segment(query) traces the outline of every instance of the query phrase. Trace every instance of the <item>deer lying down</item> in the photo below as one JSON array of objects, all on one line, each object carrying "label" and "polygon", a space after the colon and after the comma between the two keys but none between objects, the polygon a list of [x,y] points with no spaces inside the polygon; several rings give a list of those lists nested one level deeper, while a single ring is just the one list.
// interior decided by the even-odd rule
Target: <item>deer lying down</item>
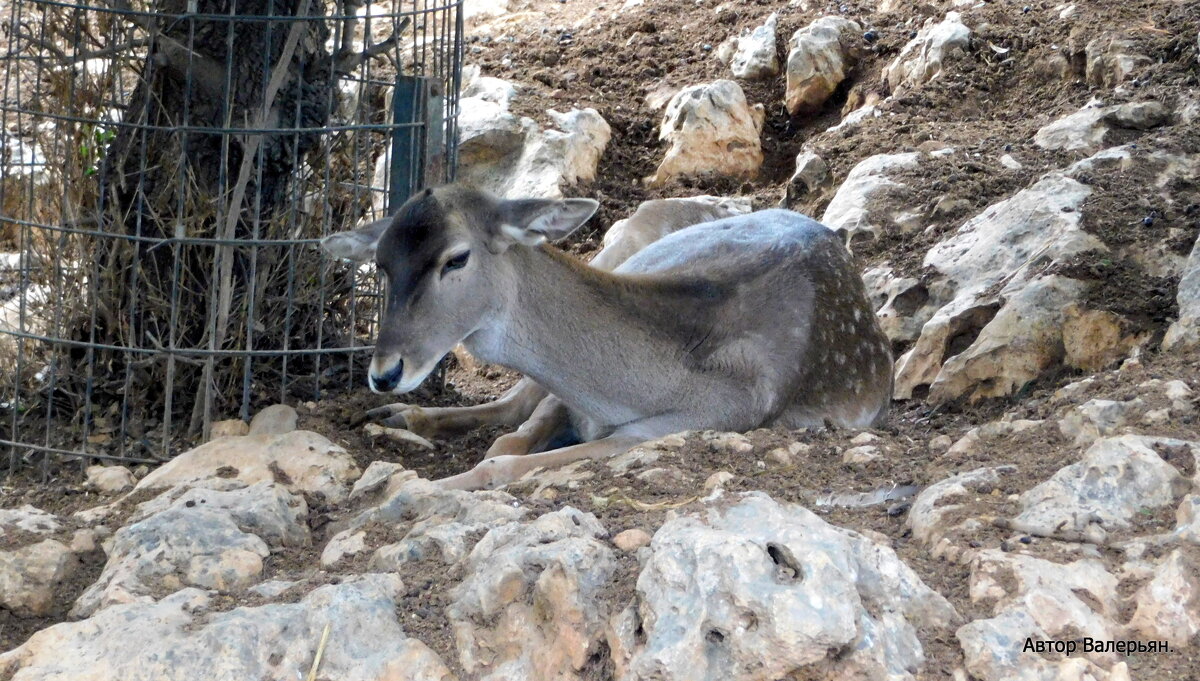
[{"label": "deer lying down", "polygon": [[[538,403],[508,452],[502,446],[472,470],[440,481],[448,488],[491,488],[511,482],[530,470],[618,454],[642,442],[676,432],[703,429],[745,431],[762,426],[803,427],[828,422],[850,428],[879,424],[886,416],[892,386],[889,343],[876,322],[860,278],[835,234],[815,221],[790,211],[770,210],[693,225],[651,243],[609,272],[590,267],[546,243],[570,235],[598,208],[594,200],[500,200],[472,188],[452,185],[425,191],[409,200],[390,221],[328,237],[322,245],[333,255],[362,261],[373,256],[387,279],[387,303],[368,378],[372,391],[404,393],[415,389],[457,342],[485,361],[511,367],[533,380],[510,393]],[[532,445],[552,442],[564,434],[547,430],[569,423],[581,443],[529,454]],[[420,412],[401,409],[398,415],[410,426]],[[522,404],[504,407],[516,413],[530,408]]]}]

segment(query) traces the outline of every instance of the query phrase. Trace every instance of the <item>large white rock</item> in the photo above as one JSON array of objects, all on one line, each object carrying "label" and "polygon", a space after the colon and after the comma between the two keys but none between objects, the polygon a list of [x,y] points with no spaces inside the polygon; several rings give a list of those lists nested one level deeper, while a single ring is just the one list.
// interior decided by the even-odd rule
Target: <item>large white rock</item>
[{"label": "large white rock", "polygon": [[1155,570],[1153,578],[1134,594],[1133,599],[1137,608],[1129,624],[1129,629],[1143,640],[1167,640],[1173,649],[1186,648],[1200,631],[1200,610],[1195,605],[1200,602],[1200,549],[1174,549]]},{"label": "large white rock", "polygon": [[608,612],[600,593],[608,586],[616,565],[611,547],[599,539],[607,534],[594,516],[567,507],[527,523],[513,522],[490,530],[472,550],[465,563],[465,578],[452,592],[453,604],[446,610],[455,632],[462,668],[472,678],[491,680],[544,679],[571,681],[585,678],[583,672],[591,656],[602,648]]},{"label": "large white rock", "polygon": [[964,653],[964,664],[971,677],[980,681],[1130,681],[1126,662],[1118,662],[1106,668],[1082,657],[1067,657],[1057,660],[1051,660],[1037,653],[1023,650],[1026,640],[1047,641],[1053,638],[1039,628],[1029,613],[1023,609],[1010,609],[995,617],[975,620],[959,628],[956,634]]},{"label": "large white rock", "polygon": [[671,144],[653,177],[646,178],[650,185],[662,185],[676,176],[711,174],[721,176],[747,177],[756,174],[763,161],[760,136],[765,114],[762,104],[750,106],[741,87],[732,80],[719,80],[714,82],[688,87],[676,94],[667,105],[661,124],[659,138]]},{"label": "large white rock", "polygon": [[509,11],[510,0],[463,0],[462,7],[463,20],[482,19],[492,18],[507,14]]},{"label": "large white rock", "polygon": [[632,650],[625,679],[645,681],[752,679],[807,678],[912,679],[925,659],[915,627],[944,628],[957,616],[947,601],[929,588],[889,549],[857,533],[829,525],[803,507],[778,503],[755,491],[730,500],[720,499],[699,513],[670,520],[655,533],[638,585],[644,643],[634,641],[621,645]]},{"label": "large white rock", "polygon": [[351,456],[343,449],[317,433],[299,430],[277,435],[269,434],[222,438],[208,442],[179,456],[144,477],[134,491],[161,489],[217,478],[233,478],[247,484],[276,481],[276,471],[280,471],[288,479],[279,481],[291,492],[323,495],[329,502],[339,502],[347,496],[349,486],[360,474]]},{"label": "large white rock", "polygon": [[1180,447],[1191,450],[1195,457],[1200,451],[1200,443],[1132,435],[1097,440],[1085,453],[1081,461],[1063,468],[1048,480],[1020,495],[1021,512],[1011,523],[1020,531],[1045,536],[1055,536],[1078,540],[1102,541],[1108,531],[1130,528],[1134,517],[1144,510],[1151,511],[1171,504],[1189,485],[1174,466],[1163,460],[1155,450],[1155,446]]},{"label": "large white rock", "polygon": [[553,110],[546,111],[554,126],[542,130],[533,119],[516,116],[509,111],[510,104],[519,93],[515,86],[501,79],[479,76],[471,79],[463,91],[459,106],[459,179],[505,198],[562,198],[567,187],[594,179],[599,160],[611,137],[611,128],[599,113],[592,109],[576,109],[563,113]]},{"label": "large white rock", "polygon": [[[919,385],[937,385],[935,399],[953,398],[970,391],[978,396],[1001,395],[1032,377],[1061,355],[1061,306],[1072,301],[1083,285],[1057,276],[1047,277],[1028,293],[1020,294],[1045,265],[1062,262],[1085,252],[1107,250],[1102,241],[1084,231],[1080,223],[1082,202],[1091,194],[1091,187],[1055,171],[1010,198],[988,207],[927,253],[923,263],[937,272],[928,285],[930,297],[939,308],[924,326],[913,348],[897,361],[895,397],[907,400]],[[955,347],[952,340],[969,336],[974,329],[979,334],[967,348]],[[1019,319],[1026,310],[1035,315],[1035,323],[1025,327]],[[984,334],[988,325],[998,317],[1001,326]],[[951,364],[947,360],[968,350],[972,351]]]},{"label": "large white rock", "polygon": [[789,42],[789,51],[786,68],[786,79],[785,104],[791,115],[818,110],[844,79],[850,64],[850,46],[861,32],[861,27],[855,22],[836,16],[826,16],[795,32]]},{"label": "large white rock", "polygon": [[[200,489],[188,490],[167,508],[117,531],[108,552],[109,558],[99,579],[78,598],[72,611],[73,617],[86,617],[112,605],[149,601],[190,585],[224,591],[240,591],[255,583],[263,569],[263,561],[271,552],[265,536],[279,544],[307,542],[307,528],[299,525],[303,518],[289,502],[291,495],[275,486],[257,485],[237,492],[224,493]],[[256,501],[260,495],[274,498],[274,503]]]},{"label": "large white rock", "polygon": [[911,41],[905,45],[901,52],[883,71],[883,78],[893,90],[902,87],[915,87],[933,80],[941,74],[946,60],[952,56],[964,53],[969,45],[971,32],[962,22],[959,13],[951,11],[947,13],[944,19],[937,23],[931,18]]},{"label": "large white rock", "polygon": [[894,342],[912,342],[919,336],[922,328],[939,307],[930,297],[928,289],[920,279],[913,277],[897,277],[890,266],[883,265],[865,270],[863,276],[871,300],[875,308],[878,321],[885,334]]},{"label": "large white rock", "polygon": [[67,546],[53,539],[46,539],[38,543],[0,553],[0,606],[20,615],[42,616],[50,613],[54,606],[55,598],[66,580],[74,574],[78,567],[76,556]]},{"label": "large white rock", "polygon": [[130,470],[123,466],[113,466],[93,465],[86,468],[86,483],[89,488],[102,493],[111,494],[121,493],[130,489],[135,485],[136,481]]},{"label": "large white rock", "polygon": [[1093,399],[1071,409],[1059,423],[1060,432],[1077,446],[1089,445],[1099,438],[1115,434],[1124,426],[1135,421],[1137,416],[1146,410],[1146,404],[1140,399],[1121,401]]},{"label": "large white rock", "polygon": [[763,24],[736,39],[736,47],[730,62],[730,67],[735,77],[750,80],[767,79],[779,73],[779,62],[776,50],[776,33],[778,14],[773,12]]},{"label": "large white rock", "polygon": [[1169,327],[1161,345],[1166,349],[1177,349],[1193,347],[1200,345],[1200,238],[1193,247],[1178,285],[1177,298],[1179,309],[1179,319]]},{"label": "large white rock", "polygon": [[1105,106],[1098,100],[1094,99],[1078,111],[1052,122],[1038,130],[1034,138],[1035,144],[1047,150],[1078,150],[1095,151],[1103,147],[1110,132],[1115,128],[1144,130],[1164,124],[1169,119],[1169,112],[1161,103],[1154,101]]},{"label": "large white rock", "polygon": [[603,251],[590,261],[592,266],[608,270],[614,269],[635,253],[663,237],[686,226],[751,212],[751,203],[747,198],[706,196],[683,198],[654,199],[641,203],[632,216],[616,221],[606,232],[603,239]]},{"label": "large white rock", "polygon": [[223,613],[214,609],[211,594],[191,587],[156,602],[111,606],[88,620],[58,624],[33,635],[24,645],[0,656],[0,675],[15,681],[156,681],[175,679],[205,679],[211,681],[244,681],[248,679],[306,679],[327,627],[328,635],[316,678],[344,681],[452,681],[453,677],[436,654],[421,642],[406,636],[398,619],[396,601],[405,587],[396,575],[368,574],[315,589],[300,602],[237,608]]},{"label": "large white rock", "polygon": [[[322,553],[322,565],[328,567],[343,559],[370,549],[375,550],[369,562],[372,570],[396,570],[404,562],[434,559],[453,564],[464,558],[473,546],[473,540],[489,529],[523,518],[527,512],[512,496],[500,491],[470,492],[443,489],[426,480],[413,478],[400,484],[397,491],[378,505],[362,512],[328,542]],[[406,527],[399,541],[376,547],[369,547],[364,543],[365,529],[371,526]]]},{"label": "large white rock", "polygon": [[1154,63],[1152,59],[1138,51],[1138,43],[1133,40],[1117,38],[1110,35],[1096,38],[1087,43],[1085,50],[1086,61],[1085,74],[1088,83],[1099,86],[1114,87],[1126,80],[1138,68]]},{"label": "large white rock", "polygon": [[956,634],[963,648],[966,667],[973,677],[985,681],[1130,681],[1123,662],[1117,662],[1111,653],[1077,653],[1071,657],[1052,660],[1024,648],[1027,638],[1035,642],[1073,640],[1085,636],[1099,640],[1123,639],[1124,629],[1118,622],[1119,614],[1118,579],[1109,573],[1100,560],[1083,559],[1067,564],[1060,564],[1030,556],[989,549],[979,551],[972,561],[969,589],[970,599],[982,605],[990,604],[994,617],[978,619],[959,628]]},{"label": "large white rock", "polygon": [[959,531],[968,532],[972,529],[979,529],[979,521],[973,518],[963,519],[958,512],[965,502],[988,493],[998,485],[1001,475],[1014,471],[1011,467],[980,468],[956,475],[931,485],[920,492],[914,501],[906,521],[915,538],[928,546],[935,545],[949,533]]},{"label": "large white rock", "polygon": [[18,508],[12,509],[0,509],[0,538],[4,537],[7,533],[20,532],[35,534],[52,534],[60,531],[64,528],[57,516],[27,504]]},{"label": "large white rock", "polygon": [[820,222],[835,231],[843,231],[851,242],[861,235],[877,237],[886,229],[897,229],[904,231],[913,226],[912,220],[905,220],[901,211],[894,208],[887,208],[883,205],[891,198],[897,198],[906,186],[890,177],[899,171],[916,169],[922,157],[921,151],[895,154],[882,154],[871,156],[858,163],[847,175],[827,207]]},{"label": "large white rock", "polygon": [[930,387],[929,396],[932,401],[947,401],[963,396],[975,399],[1010,395],[1051,368],[1061,364],[1063,357],[1062,345],[1064,309],[1081,298],[1086,286],[1077,280],[1055,275],[1040,277],[1004,295],[1003,303],[966,349],[946,359]]},{"label": "large white rock", "polygon": [[1097,639],[1112,640],[1122,632],[1117,622],[1119,610],[1118,579],[1108,572],[1103,562],[1096,559],[1081,559],[1064,565],[1031,556],[988,549],[979,552],[972,561],[969,591],[972,602],[991,603],[993,615],[1016,609],[1027,612],[1041,631],[1056,639],[1074,631],[1073,636],[1085,635]]}]

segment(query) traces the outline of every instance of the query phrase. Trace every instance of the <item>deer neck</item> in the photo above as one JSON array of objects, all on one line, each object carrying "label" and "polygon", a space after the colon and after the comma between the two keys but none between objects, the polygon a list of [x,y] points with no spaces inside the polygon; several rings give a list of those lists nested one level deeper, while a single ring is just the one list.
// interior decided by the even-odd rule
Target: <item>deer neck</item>
[{"label": "deer neck", "polygon": [[624,392],[646,380],[651,368],[678,357],[680,350],[669,330],[687,291],[665,291],[654,280],[636,276],[622,276],[596,270],[551,247],[514,249],[515,287],[504,312],[465,341],[467,348],[486,361],[501,364],[522,372],[577,409],[585,402],[605,401],[606,393],[614,389]]}]

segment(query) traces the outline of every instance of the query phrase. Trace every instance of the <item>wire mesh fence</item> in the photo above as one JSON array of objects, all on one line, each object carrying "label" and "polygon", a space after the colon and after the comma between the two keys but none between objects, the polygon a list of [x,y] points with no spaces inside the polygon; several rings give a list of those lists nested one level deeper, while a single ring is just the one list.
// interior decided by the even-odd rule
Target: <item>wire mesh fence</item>
[{"label": "wire mesh fence", "polygon": [[93,4],[40,0],[14,0],[3,17],[4,63],[0,124],[0,451],[7,449],[8,470],[61,457],[151,462],[171,457],[203,436],[216,418],[246,417],[262,403],[319,398],[323,392],[360,386],[378,307],[372,272],[324,258],[315,246],[322,236],[383,216],[419,186],[451,179],[462,48],[462,0],[397,0],[393,2],[298,0],[95,0]]}]

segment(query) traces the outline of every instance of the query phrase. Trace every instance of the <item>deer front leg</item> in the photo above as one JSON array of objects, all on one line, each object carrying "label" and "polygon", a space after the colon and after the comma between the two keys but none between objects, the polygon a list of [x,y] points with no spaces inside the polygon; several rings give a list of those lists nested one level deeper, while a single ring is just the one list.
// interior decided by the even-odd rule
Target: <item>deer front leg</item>
[{"label": "deer front leg", "polygon": [[366,417],[391,427],[405,428],[425,437],[461,432],[486,425],[516,426],[526,421],[548,393],[532,379],[524,378],[494,402],[468,407],[431,407],[427,408],[401,403],[391,404],[368,411]]},{"label": "deer front leg", "polygon": [[543,449],[571,426],[569,412],[565,404],[555,396],[549,395],[539,403],[537,407],[525,422],[514,432],[499,437],[491,446],[485,455],[485,459],[508,455],[526,455]]},{"label": "deer front leg", "polygon": [[523,455],[501,455],[486,459],[468,472],[435,481],[443,489],[473,490],[493,489],[515,481],[530,471],[541,467],[554,468],[585,459],[601,459],[621,454],[647,439],[639,436],[614,434],[608,437],[585,443],[543,452]]}]

